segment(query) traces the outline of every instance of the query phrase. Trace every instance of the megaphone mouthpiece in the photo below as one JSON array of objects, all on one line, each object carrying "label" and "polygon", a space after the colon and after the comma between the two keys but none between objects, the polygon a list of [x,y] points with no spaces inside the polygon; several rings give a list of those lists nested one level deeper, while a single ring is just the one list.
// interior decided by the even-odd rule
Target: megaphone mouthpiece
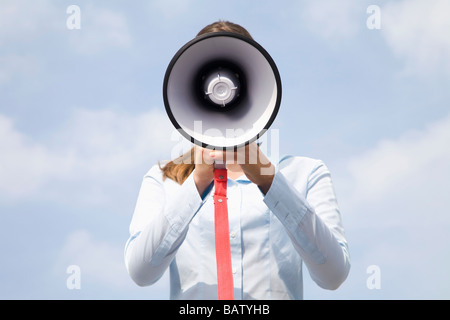
[{"label": "megaphone mouthpiece", "polygon": [[205,77],[204,84],[205,95],[208,100],[213,103],[222,107],[224,107],[228,104],[232,103],[239,95],[240,88],[239,75],[234,73],[227,69],[218,68],[217,70],[213,70],[209,75],[210,76]]}]

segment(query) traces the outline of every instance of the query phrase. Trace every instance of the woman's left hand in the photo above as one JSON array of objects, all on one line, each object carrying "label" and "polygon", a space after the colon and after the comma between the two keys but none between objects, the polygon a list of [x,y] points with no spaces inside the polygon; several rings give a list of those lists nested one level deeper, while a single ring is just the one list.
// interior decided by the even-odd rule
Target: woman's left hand
[{"label": "woman's left hand", "polygon": [[[228,166],[231,164],[236,164],[240,166],[242,170],[249,180],[256,184],[265,195],[270,188],[275,174],[275,168],[274,166],[260,149],[256,143],[252,143],[239,149],[235,152],[226,151],[226,161]],[[210,152],[211,159],[224,159],[224,153],[219,151]]]}]

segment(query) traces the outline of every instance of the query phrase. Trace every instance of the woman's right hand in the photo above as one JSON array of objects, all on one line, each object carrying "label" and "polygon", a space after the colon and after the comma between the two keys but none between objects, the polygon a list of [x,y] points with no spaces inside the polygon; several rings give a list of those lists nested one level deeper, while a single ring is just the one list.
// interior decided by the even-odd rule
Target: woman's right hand
[{"label": "woman's right hand", "polygon": [[202,148],[198,146],[194,146],[194,158],[195,168],[193,174],[194,181],[196,185],[198,191],[201,196],[214,179],[214,161],[210,155],[211,150]]}]

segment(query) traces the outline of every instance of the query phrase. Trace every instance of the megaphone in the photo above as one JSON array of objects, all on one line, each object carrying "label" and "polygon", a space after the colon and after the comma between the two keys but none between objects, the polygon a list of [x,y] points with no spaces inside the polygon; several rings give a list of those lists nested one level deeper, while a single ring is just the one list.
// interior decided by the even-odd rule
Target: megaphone
[{"label": "megaphone", "polygon": [[236,33],[224,32],[213,32],[198,36],[181,47],[169,63],[164,79],[163,88],[163,97],[166,111],[170,120],[176,129],[187,139],[203,148],[229,150],[244,146],[256,140],[267,131],[275,119],[280,106],[282,89],[280,74],[274,61],[266,50],[254,40]]}]

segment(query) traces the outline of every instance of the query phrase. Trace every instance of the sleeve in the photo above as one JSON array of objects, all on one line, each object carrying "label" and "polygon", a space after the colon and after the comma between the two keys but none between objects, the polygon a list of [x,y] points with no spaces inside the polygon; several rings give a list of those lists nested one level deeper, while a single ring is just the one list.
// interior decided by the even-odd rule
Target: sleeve
[{"label": "sleeve", "polygon": [[[340,214],[331,180],[330,173],[325,165],[319,161],[310,171],[307,181],[306,192],[301,192],[299,187],[289,181],[286,177],[296,176],[293,172],[281,169],[276,172],[273,182],[264,199],[265,203],[283,224],[297,251],[301,256],[306,265],[313,280],[323,289],[335,290],[344,282],[350,269],[350,260]],[[301,171],[302,167],[296,167],[295,172]]]},{"label": "sleeve", "polygon": [[130,235],[125,248],[125,263],[128,273],[135,283],[141,286],[146,286],[155,283],[165,272],[186,236],[189,224],[203,203],[195,185],[192,173],[183,184],[177,188],[164,188],[159,167],[154,166],[144,178],[141,187],[130,227]]}]

